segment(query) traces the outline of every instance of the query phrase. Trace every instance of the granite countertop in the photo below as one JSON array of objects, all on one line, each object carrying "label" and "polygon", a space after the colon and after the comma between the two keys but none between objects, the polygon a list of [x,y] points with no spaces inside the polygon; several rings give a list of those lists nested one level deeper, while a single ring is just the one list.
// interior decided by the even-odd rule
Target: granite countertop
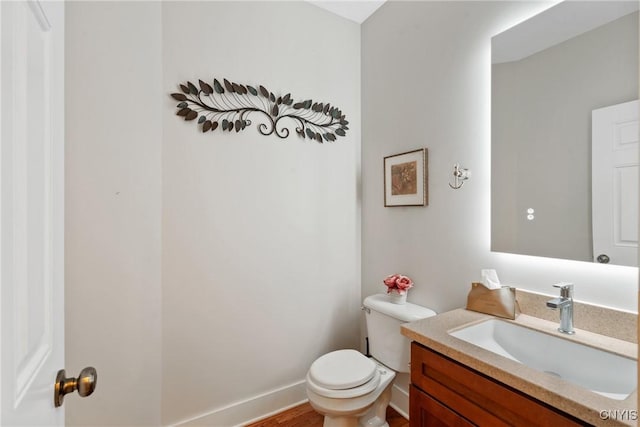
[{"label": "granite countertop", "polygon": [[[401,331],[404,336],[509,386],[591,424],[611,426],[616,425],[627,425],[636,426],[638,414],[637,409],[637,390],[624,400],[613,400],[572,384],[552,375],[544,373],[449,335],[448,331],[459,329],[495,317],[463,309],[457,309],[428,318],[402,325]],[[603,349],[633,359],[637,359],[637,344],[577,329],[575,335],[568,335],[557,332],[558,323],[520,314],[515,321],[503,320],[593,347]],[[602,411],[612,415],[609,420],[603,420],[601,416]]]}]

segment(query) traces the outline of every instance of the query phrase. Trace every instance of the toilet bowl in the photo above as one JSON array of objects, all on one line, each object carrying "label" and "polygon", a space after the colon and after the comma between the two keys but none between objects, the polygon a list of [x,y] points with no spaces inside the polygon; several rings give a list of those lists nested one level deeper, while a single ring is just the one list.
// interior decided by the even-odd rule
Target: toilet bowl
[{"label": "toilet bowl", "polygon": [[388,427],[385,417],[387,407],[391,397],[391,389],[396,373],[373,359],[369,358],[354,350],[339,350],[323,355],[313,363],[307,375],[307,393],[311,405],[316,411],[324,416],[324,427]]},{"label": "toilet bowl", "polygon": [[399,305],[390,301],[387,295],[380,294],[367,297],[362,304],[365,311],[370,350],[373,357],[367,357],[355,350],[338,350],[325,354],[313,362],[306,376],[306,389],[310,404],[316,411],[324,416],[324,427],[388,427],[386,420],[386,409],[391,399],[391,389],[397,372],[408,372],[410,353],[409,341],[400,332],[400,326],[404,323],[432,316],[436,314],[433,310],[410,303]]}]

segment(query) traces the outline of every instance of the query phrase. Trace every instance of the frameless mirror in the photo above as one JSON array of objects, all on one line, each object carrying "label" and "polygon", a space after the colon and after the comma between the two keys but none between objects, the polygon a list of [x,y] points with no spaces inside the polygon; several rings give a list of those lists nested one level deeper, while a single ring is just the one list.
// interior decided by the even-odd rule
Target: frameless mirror
[{"label": "frameless mirror", "polygon": [[[492,158],[491,249],[495,251],[585,261],[637,266],[638,222],[638,80],[638,1],[565,1],[492,38]],[[599,162],[606,160],[610,164],[603,169]],[[608,179],[601,183],[600,174]],[[602,241],[613,247],[602,246]]]}]

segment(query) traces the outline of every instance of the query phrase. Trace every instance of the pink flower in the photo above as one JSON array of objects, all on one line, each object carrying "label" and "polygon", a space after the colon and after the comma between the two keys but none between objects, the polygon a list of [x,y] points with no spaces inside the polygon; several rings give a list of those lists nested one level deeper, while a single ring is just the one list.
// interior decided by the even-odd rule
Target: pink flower
[{"label": "pink flower", "polygon": [[404,291],[408,290],[409,289],[413,286],[413,282],[409,277],[405,276],[399,276],[396,280],[396,285],[399,290]]},{"label": "pink flower", "polygon": [[385,285],[391,288],[395,287],[396,283],[396,279],[401,276],[397,274],[396,274],[388,276],[384,281],[383,281]]},{"label": "pink flower", "polygon": [[403,275],[395,274],[389,276],[382,281],[387,287],[387,293],[392,293],[390,292],[395,291],[400,294],[404,294],[407,290],[413,287],[413,281],[408,277]]}]

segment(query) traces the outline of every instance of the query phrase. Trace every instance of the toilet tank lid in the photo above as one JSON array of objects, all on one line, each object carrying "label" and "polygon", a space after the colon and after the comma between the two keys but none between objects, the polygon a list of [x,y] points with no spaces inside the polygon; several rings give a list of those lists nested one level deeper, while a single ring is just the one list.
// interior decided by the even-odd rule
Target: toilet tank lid
[{"label": "toilet tank lid", "polygon": [[409,322],[418,320],[436,315],[436,312],[428,308],[418,305],[410,303],[400,304],[396,304],[391,302],[386,294],[377,294],[366,297],[363,303],[365,307],[397,319],[404,322]]}]

